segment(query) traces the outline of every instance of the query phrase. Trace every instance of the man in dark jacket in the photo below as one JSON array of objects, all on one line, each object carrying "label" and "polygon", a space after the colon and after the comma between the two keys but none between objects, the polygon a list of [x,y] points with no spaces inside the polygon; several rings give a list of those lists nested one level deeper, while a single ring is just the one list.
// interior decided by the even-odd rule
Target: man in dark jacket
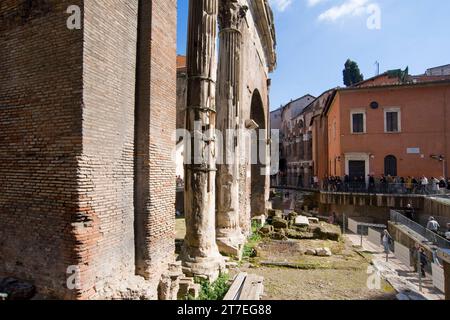
[{"label": "man in dark jacket", "polygon": [[423,278],[424,276],[425,279],[426,275],[425,269],[428,263],[428,259],[423,248],[420,248],[419,252],[420,256],[420,264],[422,276]]},{"label": "man in dark jacket", "polygon": [[414,220],[414,209],[411,204],[408,204],[406,209],[405,212],[406,217],[411,220]]}]

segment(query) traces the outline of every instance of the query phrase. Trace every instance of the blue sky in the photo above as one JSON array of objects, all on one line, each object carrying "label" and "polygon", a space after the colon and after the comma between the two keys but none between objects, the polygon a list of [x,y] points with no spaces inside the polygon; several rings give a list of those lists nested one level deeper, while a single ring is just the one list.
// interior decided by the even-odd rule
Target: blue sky
[{"label": "blue sky", "polygon": [[[379,60],[381,72],[391,69],[410,67],[410,74],[423,74],[427,68],[450,63],[450,1],[446,0],[271,0],[275,15],[277,34],[278,67],[271,76],[272,80],[271,97],[271,109],[275,108],[307,93],[317,96],[327,89],[342,85],[342,69],[347,58],[355,59],[366,78],[374,76],[376,71],[375,62]],[[188,0],[178,0],[178,53],[185,55],[188,6]],[[368,29],[367,24],[368,19],[376,24],[380,20],[380,29]],[[380,15],[376,14],[378,7]]]}]

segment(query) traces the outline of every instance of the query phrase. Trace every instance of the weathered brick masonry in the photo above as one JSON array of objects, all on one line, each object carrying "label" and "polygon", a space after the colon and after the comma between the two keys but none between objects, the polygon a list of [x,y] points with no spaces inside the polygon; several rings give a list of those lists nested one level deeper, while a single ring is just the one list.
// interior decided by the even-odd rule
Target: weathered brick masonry
[{"label": "weathered brick masonry", "polygon": [[[175,143],[172,136],[176,126],[176,0],[158,0],[156,1],[144,1],[140,9],[142,23],[139,30],[140,37],[138,58],[137,117],[136,133],[137,141],[136,203],[137,241],[137,263],[138,273],[143,276],[148,277],[161,270],[161,265],[164,265],[173,258],[174,251],[175,199],[176,190],[175,167],[172,154]],[[144,17],[151,15],[150,22]]]},{"label": "weathered brick masonry", "polygon": [[69,31],[65,26],[67,5],[72,4],[81,5],[81,1],[46,1],[44,6],[34,6],[25,1],[4,0],[0,5],[0,122],[0,275],[11,275],[34,280],[43,293],[67,298],[72,297],[72,292],[68,292],[65,287],[67,266],[76,264],[77,257],[75,253],[76,239],[71,223],[77,223],[78,201],[77,161],[82,151],[82,91],[83,33]]},{"label": "weathered brick masonry", "polygon": [[[109,0],[95,1],[67,0],[2,0],[0,7],[0,180],[0,276],[14,276],[34,282],[41,294],[56,297],[86,299],[103,297],[106,288],[117,282],[133,279],[136,273],[146,277],[152,285],[149,295],[155,297],[160,277],[173,257],[175,182],[175,169],[170,157],[172,149],[171,135],[175,125],[175,82],[176,69],[175,44],[176,2],[164,0],[145,1]],[[79,5],[83,14],[83,29],[70,31],[66,26],[68,5]],[[81,286],[74,290],[67,288],[67,268],[74,265],[79,267]]]}]

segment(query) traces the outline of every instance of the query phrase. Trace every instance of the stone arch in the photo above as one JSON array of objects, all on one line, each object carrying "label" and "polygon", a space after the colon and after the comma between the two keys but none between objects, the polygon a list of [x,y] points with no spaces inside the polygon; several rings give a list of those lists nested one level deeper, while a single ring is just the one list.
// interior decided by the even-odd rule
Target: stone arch
[{"label": "stone arch", "polygon": [[[264,105],[261,95],[258,89],[255,89],[252,96],[251,105],[251,110],[250,112],[251,118],[258,126],[258,141],[252,141],[252,143],[256,143],[258,145],[251,148],[251,157],[252,161],[251,168],[251,217],[265,214],[266,198],[265,200],[266,188],[266,179],[267,177],[264,173],[265,165],[262,157],[264,154],[261,149],[262,147],[267,148],[267,132],[265,131],[267,128],[267,124]],[[257,156],[253,155],[257,151]]]}]

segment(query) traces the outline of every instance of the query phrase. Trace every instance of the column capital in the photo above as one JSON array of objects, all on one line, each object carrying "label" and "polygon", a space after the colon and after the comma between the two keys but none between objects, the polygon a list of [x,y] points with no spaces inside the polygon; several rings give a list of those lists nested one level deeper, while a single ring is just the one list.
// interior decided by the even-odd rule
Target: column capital
[{"label": "column capital", "polygon": [[219,3],[219,9],[218,16],[219,26],[221,31],[229,29],[234,30],[239,30],[242,21],[246,16],[247,12],[249,8],[245,5],[241,5],[238,0],[220,0]]}]

